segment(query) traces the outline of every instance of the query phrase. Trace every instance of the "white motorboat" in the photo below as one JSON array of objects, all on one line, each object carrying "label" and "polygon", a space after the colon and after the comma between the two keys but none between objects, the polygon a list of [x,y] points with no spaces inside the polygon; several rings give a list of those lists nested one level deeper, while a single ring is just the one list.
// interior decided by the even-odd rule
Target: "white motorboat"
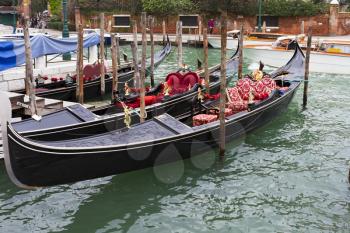
[{"label": "white motorboat", "polygon": [[[237,48],[238,42],[238,37],[240,33],[240,30],[232,30],[227,33],[227,49],[234,50],[238,49]],[[212,48],[219,49],[221,48],[221,38],[218,36],[209,36],[208,38],[208,42]],[[272,41],[266,40],[245,40],[244,43],[244,45],[255,45],[257,44],[262,45],[260,44],[267,45],[272,45]]]},{"label": "white motorboat", "polygon": [[[310,58],[310,71],[313,72],[329,73],[334,74],[350,74],[350,41],[328,40],[321,41],[319,40],[312,43],[312,50]],[[279,67],[287,61],[293,52],[291,47],[290,49],[288,45],[290,41],[296,38],[295,36],[281,37],[271,46],[261,45],[245,45],[244,48],[245,55],[253,62],[257,62],[262,61],[266,64],[273,67]],[[301,40],[304,38],[300,37],[297,39]],[[305,50],[305,43],[303,47]]]},{"label": "white motorboat", "polygon": [[[24,37],[24,32],[23,28],[16,28],[16,29],[15,33],[10,34],[6,34],[0,35],[0,39],[5,40],[23,39]],[[34,28],[29,28],[29,33],[30,37],[35,37],[33,36],[39,35],[50,36],[47,32],[43,32],[42,30]]]}]

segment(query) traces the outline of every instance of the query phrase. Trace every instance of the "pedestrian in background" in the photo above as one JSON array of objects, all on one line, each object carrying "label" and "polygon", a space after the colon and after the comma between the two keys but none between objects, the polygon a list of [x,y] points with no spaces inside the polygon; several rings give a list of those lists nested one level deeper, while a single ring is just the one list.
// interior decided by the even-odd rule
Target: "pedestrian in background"
[{"label": "pedestrian in background", "polygon": [[215,23],[214,19],[211,18],[208,22],[209,34],[212,34],[213,32],[213,28],[214,30]]}]

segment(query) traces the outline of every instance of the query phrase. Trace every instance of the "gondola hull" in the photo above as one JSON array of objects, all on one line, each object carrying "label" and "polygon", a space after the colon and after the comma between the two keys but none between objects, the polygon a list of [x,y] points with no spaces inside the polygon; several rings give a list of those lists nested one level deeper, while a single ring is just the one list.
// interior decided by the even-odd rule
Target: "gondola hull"
[{"label": "gondola hull", "polygon": [[[48,123],[43,126],[48,128],[39,128],[42,126],[42,122],[34,121],[30,119],[14,124],[15,129],[20,132],[24,136],[31,139],[44,141],[61,140],[65,140],[77,138],[84,136],[89,136],[98,133],[103,133],[125,127],[124,118],[124,113],[118,113],[110,115],[116,109],[112,106],[110,111],[108,109],[104,118],[91,121],[88,121],[75,124],[71,124],[63,122],[59,126],[58,122],[58,118],[60,119],[64,116],[53,113],[47,116],[52,116]],[[197,92],[192,92],[177,98],[167,100],[162,103],[157,104],[146,107],[147,115],[147,119],[150,119],[156,116],[166,113],[177,118],[187,117],[191,115],[193,101],[197,98]],[[219,82],[213,82],[211,85],[211,92],[218,92],[220,86]],[[131,116],[133,124],[139,121],[139,117],[135,112]],[[57,125],[56,127],[49,127],[48,124]],[[232,79],[228,78],[228,82]]]},{"label": "gondola hull", "polygon": [[[14,131],[10,125],[8,125],[8,142],[10,154],[11,171],[16,179],[25,186],[35,187],[48,186],[73,182],[127,172],[146,168],[189,158],[207,150],[216,147],[218,143],[219,125],[216,121],[215,123],[194,129],[190,132],[177,134],[177,135],[159,140],[150,141],[146,132],[139,136],[145,138],[145,143],[141,143],[117,146],[106,147],[74,148],[64,147],[64,144],[56,147],[49,143],[46,146],[24,139]],[[293,83],[293,86],[290,91],[283,96],[275,99],[263,106],[252,111],[234,115],[228,118],[226,122],[226,140],[230,141],[271,121],[288,108],[288,105],[291,101],[300,83],[301,82]]]}]

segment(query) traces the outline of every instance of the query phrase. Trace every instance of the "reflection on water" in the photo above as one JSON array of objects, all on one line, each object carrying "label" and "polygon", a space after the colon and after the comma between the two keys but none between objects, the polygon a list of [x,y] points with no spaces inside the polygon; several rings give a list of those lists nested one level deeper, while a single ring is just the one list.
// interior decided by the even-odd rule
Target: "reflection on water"
[{"label": "reflection on water", "polygon": [[[89,181],[32,191],[19,190],[10,183],[4,170],[4,165],[0,164],[0,232],[51,232],[55,231],[72,232],[345,232],[350,232],[350,190],[347,181],[347,173],[350,166],[350,119],[348,115],[350,111],[350,88],[348,77],[322,74],[311,74],[309,105],[304,112],[301,108],[302,91],[299,91],[286,113],[267,125],[229,144],[226,156],[223,160],[218,159],[216,151],[210,149],[204,154],[191,159],[155,169],[150,169]],[[172,54],[157,70],[157,79],[162,80],[167,72],[176,69],[176,54]],[[201,50],[185,48],[185,63],[195,64],[196,57],[201,55]],[[219,61],[219,51],[210,51],[211,65]]]}]

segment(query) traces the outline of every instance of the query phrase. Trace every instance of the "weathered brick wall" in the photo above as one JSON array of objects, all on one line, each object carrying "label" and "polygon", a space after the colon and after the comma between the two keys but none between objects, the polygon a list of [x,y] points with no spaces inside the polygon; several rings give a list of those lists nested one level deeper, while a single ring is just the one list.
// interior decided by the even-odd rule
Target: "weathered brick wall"
[{"label": "weathered brick wall", "polygon": [[[338,12],[336,11],[340,8],[333,8],[333,11],[328,14],[311,17],[279,17],[279,29],[272,29],[271,32],[286,34],[297,34],[301,33],[301,25],[304,20],[304,32],[307,33],[308,23],[311,19],[313,26],[313,31],[314,35],[328,35],[332,34],[339,35],[343,35],[350,34],[350,13]],[[165,20],[167,33],[172,34],[176,34],[176,22],[179,18],[173,14],[166,17],[155,17],[155,33],[162,33],[162,21]],[[251,32],[255,31],[255,26],[258,24],[255,16],[246,16],[241,20],[243,20],[246,32]],[[237,25],[237,30],[240,26],[240,19],[235,15],[228,15],[228,30],[233,30]],[[90,19],[94,17],[83,17],[83,22],[84,26],[98,27],[97,17],[92,20]],[[214,30],[214,34],[219,34],[220,32],[219,14],[218,17],[214,18],[216,22]],[[118,29],[118,32],[132,32],[131,28],[127,29]],[[113,23],[113,19],[112,15],[106,15],[107,19],[106,22],[110,21]],[[139,16],[132,16],[139,24],[140,18]],[[207,22],[203,20],[202,25],[206,26]],[[188,30],[184,30],[184,34],[188,32]],[[106,30],[108,24],[106,23]],[[111,30],[115,32],[115,29]],[[194,33],[193,29],[191,33]],[[137,26],[140,28],[140,25]]]},{"label": "weathered brick wall", "polygon": [[338,30],[338,34],[342,35],[346,35],[350,34],[350,13],[348,12],[340,12],[338,16],[338,27],[337,32]]}]

